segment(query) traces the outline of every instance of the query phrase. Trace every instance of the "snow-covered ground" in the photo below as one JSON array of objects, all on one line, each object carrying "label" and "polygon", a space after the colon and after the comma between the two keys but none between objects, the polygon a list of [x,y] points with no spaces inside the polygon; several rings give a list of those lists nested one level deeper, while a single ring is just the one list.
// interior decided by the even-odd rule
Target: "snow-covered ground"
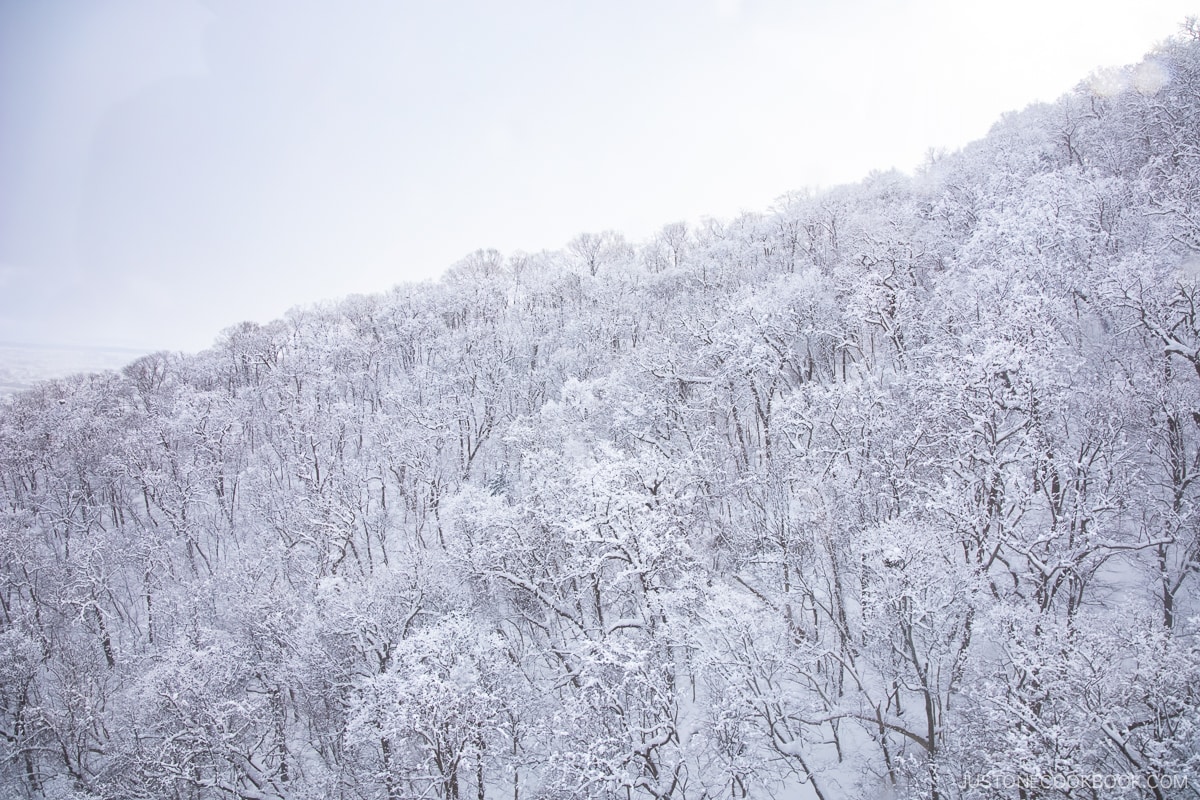
[{"label": "snow-covered ground", "polygon": [[8,396],[43,380],[58,378],[77,373],[119,369],[145,353],[140,350],[121,348],[48,346],[40,346],[0,342],[0,397]]}]

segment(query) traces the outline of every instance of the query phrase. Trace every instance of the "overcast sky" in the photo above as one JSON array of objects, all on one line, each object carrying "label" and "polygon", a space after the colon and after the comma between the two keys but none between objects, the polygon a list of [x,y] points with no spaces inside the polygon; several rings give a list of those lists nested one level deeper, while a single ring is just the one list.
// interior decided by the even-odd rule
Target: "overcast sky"
[{"label": "overcast sky", "polygon": [[561,247],[577,233],[613,228],[638,241],[668,222],[766,209],[784,191],[856,181],[874,169],[913,170],[931,147],[956,148],[983,135],[1002,112],[1058,97],[1098,67],[1132,63],[1198,10],[1197,1],[1012,0],[978,3],[961,0],[663,0],[525,1],[285,0],[0,0],[0,341],[194,350],[209,346],[222,329],[245,319],[267,322],[293,306],[434,276],[478,247],[532,251]]}]

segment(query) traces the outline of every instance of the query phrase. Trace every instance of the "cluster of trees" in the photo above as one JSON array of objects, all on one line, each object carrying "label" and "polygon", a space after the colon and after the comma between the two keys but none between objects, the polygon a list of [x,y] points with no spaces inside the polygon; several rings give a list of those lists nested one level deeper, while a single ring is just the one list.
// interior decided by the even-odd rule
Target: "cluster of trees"
[{"label": "cluster of trees", "polygon": [[656,798],[911,796],[937,798],[1180,797],[1200,794],[1200,167],[1200,38],[1193,29],[1132,68],[1001,120],[982,142],[932,161],[914,178],[885,173],[831,192],[787,196],[769,211],[691,228],[677,223],[637,246],[612,233],[582,236],[560,253],[471,255],[439,281],[301,311],[269,325],[242,324],[199,355],[149,355],[121,371],[45,383],[0,405],[0,783],[6,796],[36,798],[381,798]]}]

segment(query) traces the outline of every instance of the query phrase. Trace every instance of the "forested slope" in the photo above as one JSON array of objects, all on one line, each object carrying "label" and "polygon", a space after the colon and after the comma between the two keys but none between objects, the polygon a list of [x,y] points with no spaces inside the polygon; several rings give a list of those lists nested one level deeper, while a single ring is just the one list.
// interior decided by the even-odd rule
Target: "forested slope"
[{"label": "forested slope", "polygon": [[790,195],[768,211],[693,229],[673,224],[638,246],[614,234],[581,236],[561,253],[471,255],[440,281],[299,311],[271,325],[240,325],[199,355],[150,355],[116,372],[45,383],[0,405],[0,795],[54,798],[494,798],[1193,797],[1200,791],[1200,515],[1200,38],[1185,34],[1134,68],[1108,74],[1057,102],[1005,116],[983,141],[932,162],[915,178],[886,173],[827,193]]}]

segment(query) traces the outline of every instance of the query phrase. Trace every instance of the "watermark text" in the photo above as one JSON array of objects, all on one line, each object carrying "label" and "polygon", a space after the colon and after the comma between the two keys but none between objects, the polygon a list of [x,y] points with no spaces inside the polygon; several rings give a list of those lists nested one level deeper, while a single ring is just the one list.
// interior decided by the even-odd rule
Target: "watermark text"
[{"label": "watermark text", "polygon": [[1188,775],[1123,773],[1115,774],[1073,774],[1009,774],[968,777],[960,782],[960,789],[1035,789],[1064,791],[1084,789],[1102,790],[1131,789],[1161,789],[1174,790],[1188,788]]}]

